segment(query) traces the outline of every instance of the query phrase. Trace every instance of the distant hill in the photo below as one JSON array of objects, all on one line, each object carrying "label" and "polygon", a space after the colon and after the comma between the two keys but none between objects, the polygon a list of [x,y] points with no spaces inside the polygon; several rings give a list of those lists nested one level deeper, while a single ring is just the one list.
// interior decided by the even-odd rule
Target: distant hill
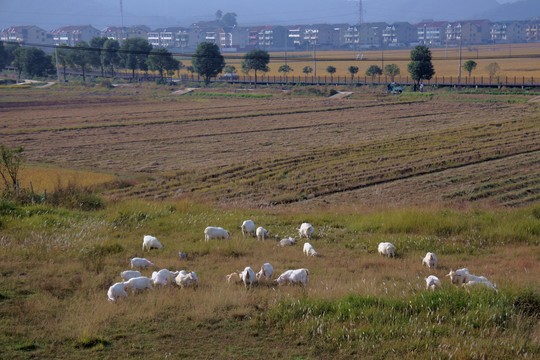
[{"label": "distant hill", "polygon": [[481,12],[476,15],[476,18],[485,18],[494,21],[517,20],[527,20],[535,17],[540,18],[540,0],[524,0],[514,3],[501,5],[493,9],[487,11]]},{"label": "distant hill", "polygon": [[[215,11],[236,12],[239,25],[270,25],[333,23],[346,23],[355,24],[358,20],[358,0],[281,0],[265,1],[243,0],[206,0],[202,2],[192,1],[155,0],[151,2],[147,0],[124,0],[124,25],[146,25],[152,28],[171,26],[188,26],[194,22],[215,20]],[[363,18],[365,22],[377,22],[382,21],[390,23],[401,21],[416,23],[426,19],[453,21],[467,19],[482,19],[499,20],[526,19],[540,15],[540,0],[525,0],[502,5],[496,0],[363,0],[364,13]],[[61,26],[90,24],[99,29],[112,25],[120,26],[121,22],[119,0],[92,0],[78,1],[74,7],[74,0],[28,0],[6,1],[0,0],[0,28],[18,25],[36,25],[50,31]]]}]

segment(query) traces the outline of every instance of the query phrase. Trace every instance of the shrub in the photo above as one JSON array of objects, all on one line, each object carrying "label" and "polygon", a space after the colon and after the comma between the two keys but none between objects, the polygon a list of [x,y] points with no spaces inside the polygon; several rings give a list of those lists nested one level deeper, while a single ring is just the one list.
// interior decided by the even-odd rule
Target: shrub
[{"label": "shrub", "polygon": [[116,243],[115,243],[105,245],[97,244],[91,247],[86,247],[81,249],[80,253],[79,258],[83,263],[83,265],[86,270],[93,271],[99,273],[103,270],[104,266],[104,262],[107,255],[111,254],[115,254],[124,251],[123,247]]},{"label": "shrub", "polygon": [[59,187],[47,197],[46,201],[55,206],[60,206],[73,209],[78,209],[86,211],[101,209],[105,207],[105,203],[101,197],[95,194],[88,188],[81,188],[71,184],[69,184],[65,187]]},{"label": "shrub", "polygon": [[102,79],[99,84],[101,87],[109,89],[112,89],[113,87],[112,83],[111,83],[110,79]]}]

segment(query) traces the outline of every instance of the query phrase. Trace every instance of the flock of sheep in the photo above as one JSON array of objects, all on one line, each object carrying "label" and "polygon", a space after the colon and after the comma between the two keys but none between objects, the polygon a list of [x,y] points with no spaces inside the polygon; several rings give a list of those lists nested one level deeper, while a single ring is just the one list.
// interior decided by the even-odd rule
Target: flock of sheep
[{"label": "flock of sheep", "polygon": [[[114,302],[120,297],[127,297],[126,288],[131,289],[134,294],[137,290],[152,289],[152,285],[166,286],[171,283],[175,283],[182,288],[198,286],[198,279],[195,272],[177,271],[173,272],[167,269],[162,269],[158,271],[154,271],[151,278],[143,276],[136,270],[128,270],[121,273],[123,281],[113,284],[109,289],[107,294],[110,302]],[[228,284],[241,283],[250,288],[254,282],[271,281],[274,273],[273,266],[269,263],[264,263],[256,275],[252,268],[248,266],[242,271],[237,271],[225,276]],[[452,284],[461,286],[467,289],[477,286],[482,286],[497,291],[496,286],[485,277],[472,275],[467,268],[452,270],[446,276],[450,277]],[[296,284],[306,287],[308,284],[310,272],[307,268],[287,270],[274,280],[280,286],[287,284]],[[269,237],[269,232],[262,227],[255,228],[253,220],[247,220],[242,223],[241,228],[243,236],[255,236],[262,241]],[[227,239],[231,236],[228,231],[220,227],[207,227],[204,231],[206,241],[213,239]],[[143,239],[143,250],[159,249],[164,247],[155,236],[145,235]],[[394,257],[396,248],[392,243],[382,241],[378,246],[379,255]],[[155,266],[148,259],[135,257],[131,261],[131,268],[144,269]],[[310,239],[315,231],[314,227],[308,223],[302,223],[298,230],[300,238]],[[428,252],[422,260],[422,264],[430,269],[438,266],[438,260],[434,253]],[[442,287],[440,279],[434,275],[430,275],[425,278],[427,289],[435,290]],[[320,256],[309,242],[304,242],[303,253],[307,256]],[[281,247],[294,245],[296,240],[290,237],[281,240],[276,244]]]}]

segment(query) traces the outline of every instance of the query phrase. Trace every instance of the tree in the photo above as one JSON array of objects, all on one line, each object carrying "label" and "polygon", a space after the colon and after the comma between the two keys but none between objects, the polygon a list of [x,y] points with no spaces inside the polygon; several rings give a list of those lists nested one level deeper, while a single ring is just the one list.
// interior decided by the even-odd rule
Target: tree
[{"label": "tree", "polygon": [[375,65],[371,65],[366,71],[366,76],[370,76],[372,78],[372,82],[373,84],[376,75],[382,75],[382,70],[379,66]]},{"label": "tree", "polygon": [[13,60],[14,62],[14,57],[13,53],[16,49],[20,47],[20,44],[16,42],[6,42],[5,44],[4,42],[5,60],[7,66],[12,65]]},{"label": "tree", "polygon": [[13,65],[17,68],[19,79],[22,73],[31,77],[38,76],[44,76],[53,73],[54,69],[52,62],[52,58],[50,55],[46,55],[43,50],[33,47],[19,47],[13,51],[14,58]]},{"label": "tree", "polygon": [[78,67],[81,69],[83,77],[83,82],[85,82],[86,71],[91,63],[91,58],[89,49],[89,45],[84,41],[79,41],[72,49],[70,53],[69,60],[70,65],[74,67]]},{"label": "tree", "polygon": [[246,54],[245,53],[244,59],[242,63],[242,70],[248,74],[250,70],[254,70],[255,76],[255,88],[257,84],[257,71],[268,72],[269,70],[268,64],[270,60],[270,56],[268,52],[263,50],[252,50]]},{"label": "tree", "polygon": [[66,71],[69,64],[69,52],[70,52],[69,48],[67,44],[62,44],[56,48],[55,52],[52,53],[52,61],[55,67],[56,67],[56,63],[62,66],[63,72],[63,77],[65,82],[66,80]]},{"label": "tree", "polygon": [[435,73],[431,59],[431,52],[427,46],[422,45],[418,45],[411,51],[410,55],[411,61],[408,65],[408,71],[415,82],[419,86],[421,80],[430,80]]},{"label": "tree", "polygon": [[216,44],[209,42],[200,42],[192,58],[192,64],[194,69],[199,75],[203,77],[206,85],[210,83],[210,78],[214,77],[221,73],[225,65],[224,58],[220,52],[219,48]]},{"label": "tree", "polygon": [[471,76],[471,72],[477,67],[477,63],[476,62],[472,60],[468,60],[468,61],[464,63],[463,67],[469,74],[469,79]]},{"label": "tree", "polygon": [[114,77],[114,68],[119,67],[121,63],[121,59],[119,55],[120,45],[118,41],[113,39],[107,39],[103,46],[103,65],[106,67],[110,67],[111,72],[111,76]]},{"label": "tree", "polygon": [[0,41],[0,72],[7,64],[7,54],[4,48],[3,42]]},{"label": "tree", "polygon": [[92,51],[89,51],[90,65],[96,68],[100,68],[102,78],[104,75],[104,65],[103,60],[104,54],[103,49],[105,42],[109,39],[106,37],[95,37],[90,40],[89,44]]},{"label": "tree", "polygon": [[234,13],[225,13],[221,19],[221,22],[222,26],[227,27],[233,27],[237,25],[237,19],[236,21],[237,14],[233,12]]},{"label": "tree", "polygon": [[0,143],[0,174],[4,181],[7,190],[16,192],[18,188],[18,178],[19,170],[21,165],[25,159],[22,154],[25,149],[21,146],[17,147],[13,149],[7,147]]},{"label": "tree", "polygon": [[278,70],[278,72],[282,72],[286,75],[290,72],[294,71],[293,70],[289,65],[281,65]]},{"label": "tree", "polygon": [[328,72],[329,73],[331,77],[331,81],[333,81],[333,74],[337,71],[335,67],[330,65],[326,68],[326,72]]},{"label": "tree", "polygon": [[223,14],[224,13],[220,10],[217,10],[215,14],[216,18],[217,21],[221,21]]},{"label": "tree", "polygon": [[178,60],[174,59],[171,53],[167,49],[160,47],[152,50],[149,55],[147,61],[148,66],[150,70],[156,70],[160,73],[161,82],[165,81],[164,80],[163,75],[164,71],[173,71],[179,69],[180,63]]},{"label": "tree", "polygon": [[486,66],[486,70],[488,73],[490,77],[490,78],[495,76],[499,71],[500,70],[500,66],[496,62],[492,62],[494,63],[491,63]]},{"label": "tree", "polygon": [[195,70],[193,66],[188,66],[187,65],[186,70],[192,74],[195,73]]},{"label": "tree", "polygon": [[226,65],[223,70],[224,73],[236,73],[237,71],[235,67],[236,66],[230,65]]},{"label": "tree", "polygon": [[138,69],[145,71],[148,69],[146,62],[149,54],[152,49],[152,45],[145,39],[139,38],[128,38],[123,41],[121,45],[119,54],[122,60],[123,65],[128,69],[132,69],[132,77],[135,78],[135,70]]},{"label": "tree", "polygon": [[359,70],[360,69],[356,66],[350,66],[348,69],[348,70],[351,75],[351,81],[353,81],[355,74],[357,74]]},{"label": "tree", "polygon": [[303,73],[307,75],[308,75],[313,72],[313,68],[310,66],[305,66],[302,70]]},{"label": "tree", "polygon": [[400,74],[400,68],[395,64],[389,64],[385,66],[384,70],[384,74],[391,77],[391,81],[394,82],[395,76]]}]

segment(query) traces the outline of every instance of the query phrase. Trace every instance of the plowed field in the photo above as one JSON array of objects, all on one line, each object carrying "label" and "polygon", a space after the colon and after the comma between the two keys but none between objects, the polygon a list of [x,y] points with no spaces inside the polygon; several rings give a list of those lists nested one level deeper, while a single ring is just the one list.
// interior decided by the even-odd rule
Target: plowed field
[{"label": "plowed field", "polygon": [[323,97],[304,97],[273,90],[259,90],[272,96],[259,98],[246,91],[219,96],[200,90],[191,95],[171,96],[168,91],[142,87],[107,91],[24,89],[0,90],[5,96],[0,104],[2,115],[0,134],[3,143],[10,146],[23,145],[29,161],[36,164],[45,163],[63,167],[128,175],[151,175],[151,180],[138,185],[114,191],[116,196],[139,196],[156,198],[187,197],[223,204],[247,206],[349,204],[382,205],[481,201],[514,206],[537,201],[540,196],[540,108],[537,102],[526,102],[536,94],[473,94],[454,92],[442,92],[434,94],[390,96],[373,90],[359,90],[349,99],[334,100]]}]

